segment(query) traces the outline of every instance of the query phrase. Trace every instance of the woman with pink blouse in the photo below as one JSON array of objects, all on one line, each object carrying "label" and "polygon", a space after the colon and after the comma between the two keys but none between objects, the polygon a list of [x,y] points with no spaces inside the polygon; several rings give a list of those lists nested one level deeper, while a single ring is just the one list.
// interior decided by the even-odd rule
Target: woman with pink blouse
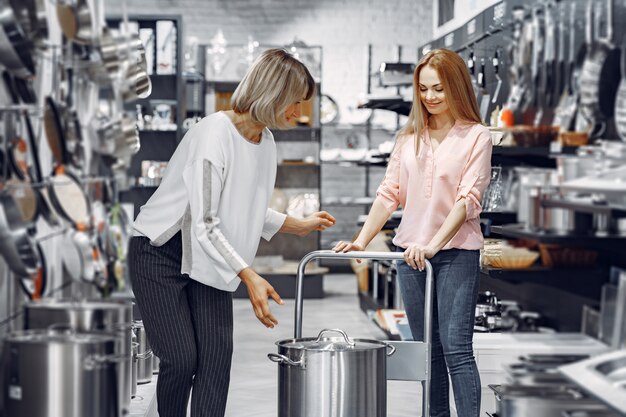
[{"label": "woman with pink blouse", "polygon": [[435,274],[432,340],[431,416],[450,417],[448,374],[452,383],[458,417],[474,417],[479,415],[481,386],[472,345],[475,306],[479,287],[479,250],[484,246],[479,221],[481,197],[490,180],[492,146],[488,129],[482,125],[469,73],[464,61],[458,54],[446,49],[437,49],[425,54],[414,71],[414,94],[413,105],[407,123],[398,134],[386,173],[363,228],[353,242],[340,242],[333,248],[336,252],[363,251],[399,205],[403,207],[403,216],[393,241],[398,250],[404,252],[404,261],[398,263],[398,277],[408,319],[415,340],[423,340],[423,319],[425,275],[425,258],[431,262]]}]

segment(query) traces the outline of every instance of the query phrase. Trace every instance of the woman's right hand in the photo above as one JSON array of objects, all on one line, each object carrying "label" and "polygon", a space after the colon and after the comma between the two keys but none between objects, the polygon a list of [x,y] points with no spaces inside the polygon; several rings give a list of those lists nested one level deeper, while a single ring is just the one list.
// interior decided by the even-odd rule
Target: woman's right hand
[{"label": "woman's right hand", "polygon": [[239,276],[247,288],[249,298],[256,316],[260,322],[268,328],[272,328],[279,323],[270,310],[268,301],[270,297],[278,304],[284,304],[280,296],[270,284],[253,270],[248,267],[241,271]]}]

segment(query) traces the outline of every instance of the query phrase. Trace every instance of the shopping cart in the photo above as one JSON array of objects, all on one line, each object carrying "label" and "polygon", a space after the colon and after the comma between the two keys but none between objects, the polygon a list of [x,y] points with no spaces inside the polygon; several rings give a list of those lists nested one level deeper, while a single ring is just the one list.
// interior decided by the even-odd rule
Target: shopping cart
[{"label": "shopping cart", "polygon": [[[432,265],[426,259],[426,276],[424,318],[424,341],[386,341],[395,348],[395,353],[387,358],[387,380],[421,381],[423,389],[422,396],[422,416],[429,416],[431,384],[431,354],[433,286],[434,281]],[[399,252],[358,252],[338,253],[328,250],[312,251],[303,257],[298,266],[296,283],[294,332],[294,339],[302,338],[303,297],[302,292],[305,267],[311,261],[315,259],[358,259],[389,260],[394,261],[403,260],[403,254]]]}]

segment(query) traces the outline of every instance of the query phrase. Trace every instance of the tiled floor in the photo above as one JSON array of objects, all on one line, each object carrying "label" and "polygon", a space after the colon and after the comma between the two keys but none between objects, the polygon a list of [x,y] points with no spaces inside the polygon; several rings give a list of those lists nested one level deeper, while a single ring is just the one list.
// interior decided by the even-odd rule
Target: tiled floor
[{"label": "tiled floor", "polygon": [[[294,328],[294,300],[286,300],[283,306],[272,305],[272,309],[279,322],[278,326],[273,329],[267,329],[258,322],[253,313],[249,301],[240,299],[234,302],[235,326],[235,348],[229,396],[226,417],[277,417],[277,365],[266,358],[268,353],[277,351],[274,342],[292,337]],[[323,328],[341,328],[351,337],[384,339],[384,335],[371,324],[364,313],[359,309],[355,276],[351,275],[326,275],[324,283],[326,298],[319,300],[305,300],[303,312],[303,337],[316,336]],[[388,417],[414,417],[421,414],[420,385],[416,382],[395,382],[388,383]]]}]

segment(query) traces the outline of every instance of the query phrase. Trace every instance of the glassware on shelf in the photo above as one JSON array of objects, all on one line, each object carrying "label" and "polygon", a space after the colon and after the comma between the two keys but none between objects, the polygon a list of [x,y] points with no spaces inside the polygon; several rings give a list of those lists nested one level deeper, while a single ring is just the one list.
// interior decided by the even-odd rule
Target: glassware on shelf
[{"label": "glassware on shelf", "polygon": [[491,168],[491,180],[483,198],[482,205],[483,210],[487,212],[493,212],[502,211],[503,205],[503,194],[502,173],[502,169],[499,165]]}]

